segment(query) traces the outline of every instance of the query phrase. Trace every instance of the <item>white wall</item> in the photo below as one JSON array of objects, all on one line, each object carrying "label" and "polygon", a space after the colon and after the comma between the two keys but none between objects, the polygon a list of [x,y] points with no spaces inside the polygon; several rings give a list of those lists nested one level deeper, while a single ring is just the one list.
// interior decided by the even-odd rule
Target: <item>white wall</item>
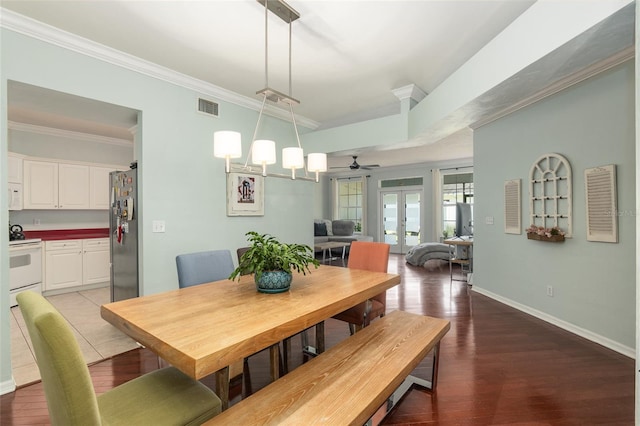
[{"label": "white wall", "polygon": [[[474,134],[474,158],[475,204],[474,289],[527,308],[591,337],[606,345],[629,355],[635,353],[635,284],[636,240],[635,209],[634,70],[633,60],[476,130]],[[570,162],[573,172],[573,238],[557,244],[527,240],[526,235],[504,234],[503,205],[503,185],[505,180],[522,178],[522,206],[523,228],[529,226],[528,175],[531,166],[541,155],[550,152],[562,154]],[[584,169],[607,164],[617,164],[619,224],[619,244],[586,242],[585,220]],[[553,285],[554,297],[546,296],[546,285]],[[485,225],[484,217],[495,217],[494,225]]]}]

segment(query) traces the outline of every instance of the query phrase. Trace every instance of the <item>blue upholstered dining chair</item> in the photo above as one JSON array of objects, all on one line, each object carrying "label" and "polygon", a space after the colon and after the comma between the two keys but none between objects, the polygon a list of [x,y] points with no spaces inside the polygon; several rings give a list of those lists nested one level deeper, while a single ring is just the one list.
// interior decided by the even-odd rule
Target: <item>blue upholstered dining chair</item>
[{"label": "blue upholstered dining chair", "polygon": [[41,295],[31,291],[19,293],[17,300],[29,332],[40,373],[52,425],[76,426],[93,425],[198,425],[221,412],[221,402],[215,393],[201,383],[192,379],[172,366],[151,372],[129,381],[97,396],[83,355],[69,325],[62,315]]},{"label": "blue upholstered dining chair", "polygon": [[230,250],[214,250],[177,255],[176,259],[179,287],[182,288],[209,282],[216,281],[228,278],[235,268],[233,262]]},{"label": "blue upholstered dining chair", "polygon": [[[178,255],[176,259],[179,287],[183,288],[219,280],[227,279],[235,268],[233,262],[230,250],[216,250],[190,253]],[[245,396],[250,395],[252,392],[249,368],[247,358],[229,366],[229,378],[232,380],[240,376],[244,378],[244,384]]]}]

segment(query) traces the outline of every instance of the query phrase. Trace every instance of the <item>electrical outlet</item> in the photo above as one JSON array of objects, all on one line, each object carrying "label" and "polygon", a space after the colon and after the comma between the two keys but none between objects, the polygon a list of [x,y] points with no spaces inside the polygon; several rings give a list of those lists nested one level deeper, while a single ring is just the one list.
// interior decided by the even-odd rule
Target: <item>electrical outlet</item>
[{"label": "electrical outlet", "polygon": [[493,225],[494,223],[494,217],[492,216],[489,216],[485,217],[485,224],[488,225]]},{"label": "electrical outlet", "polygon": [[546,290],[547,296],[552,297],[553,297],[553,288],[550,284],[549,286],[547,286]]},{"label": "electrical outlet", "polygon": [[34,218],[33,221],[33,225],[39,226],[40,224],[41,226],[41,222],[40,219],[36,218]]},{"label": "electrical outlet", "polygon": [[152,232],[155,233],[164,233],[165,231],[165,221],[161,220],[156,220],[152,221]]}]

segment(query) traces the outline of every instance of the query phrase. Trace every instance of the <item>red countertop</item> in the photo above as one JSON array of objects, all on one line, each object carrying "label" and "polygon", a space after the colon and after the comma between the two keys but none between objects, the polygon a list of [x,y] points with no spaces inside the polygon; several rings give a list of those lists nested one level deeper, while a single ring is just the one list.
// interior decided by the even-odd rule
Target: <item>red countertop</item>
[{"label": "red countertop", "polygon": [[56,230],[28,231],[24,231],[25,238],[30,239],[35,238],[39,238],[45,241],[56,240],[79,239],[101,238],[105,238],[109,237],[109,228],[94,228],[90,229],[72,229]]}]

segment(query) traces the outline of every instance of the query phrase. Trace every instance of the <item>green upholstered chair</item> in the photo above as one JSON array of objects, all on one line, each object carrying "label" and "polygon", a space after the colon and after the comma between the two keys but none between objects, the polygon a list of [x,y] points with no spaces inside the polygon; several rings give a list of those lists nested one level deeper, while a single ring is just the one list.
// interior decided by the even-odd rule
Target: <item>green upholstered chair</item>
[{"label": "green upholstered chair", "polygon": [[169,367],[146,374],[114,388],[96,397],[92,381],[78,344],[66,320],[45,298],[34,292],[28,291],[18,294],[17,300],[25,320],[35,352],[36,359],[41,375],[52,425],[197,425],[213,417],[221,411],[221,403],[216,394],[204,385],[188,377],[173,367]]}]

